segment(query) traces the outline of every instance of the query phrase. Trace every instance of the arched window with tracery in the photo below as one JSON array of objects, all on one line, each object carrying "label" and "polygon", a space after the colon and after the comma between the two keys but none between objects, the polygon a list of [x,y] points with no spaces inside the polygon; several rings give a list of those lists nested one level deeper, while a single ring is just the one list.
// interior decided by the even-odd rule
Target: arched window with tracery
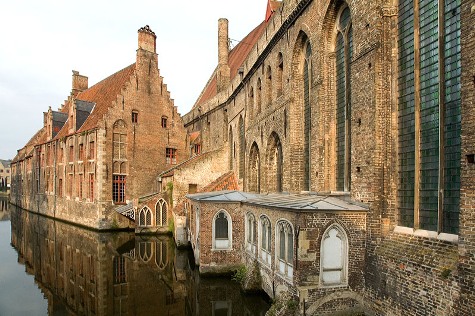
[{"label": "arched window with tracery", "polygon": [[162,270],[167,266],[168,262],[168,249],[166,240],[158,240],[156,243],[155,260],[157,267]]},{"label": "arched window with tracery", "polygon": [[282,220],[277,223],[276,228],[276,249],[278,249],[277,253],[278,265],[278,269],[279,273],[289,278],[293,278],[293,268],[294,246],[294,235],[292,225],[288,221]]},{"label": "arched window with tracery", "polygon": [[259,149],[255,141],[251,147],[249,158],[249,180],[248,178],[249,184],[248,189],[250,192],[254,192],[259,193],[260,191],[260,162]]},{"label": "arched window with tracery", "polygon": [[139,256],[143,262],[147,262],[151,260],[153,255],[152,243],[150,242],[140,242],[139,245]]},{"label": "arched window with tracery", "polygon": [[222,249],[232,249],[232,221],[230,216],[225,210],[221,210],[214,216],[213,223],[213,248],[221,250]]},{"label": "arched window with tracery", "polygon": [[152,211],[146,206],[139,211],[139,226],[143,227],[147,227],[152,226]]},{"label": "arched window with tracery", "polygon": [[337,17],[336,26],[336,32],[337,32],[335,49],[336,67],[336,127],[336,189],[342,191],[349,191],[351,180],[350,174],[351,170],[351,139],[350,135],[351,125],[351,87],[350,83],[351,65],[351,61],[353,48],[352,25],[350,10],[348,6],[344,6],[340,10]]},{"label": "arched window with tracery", "polygon": [[262,261],[268,265],[272,264],[271,263],[271,241],[272,237],[271,232],[271,224],[269,218],[264,215],[259,218],[259,233],[260,237],[259,242],[259,251],[260,255],[259,256]]},{"label": "arched window with tracery", "polygon": [[167,225],[168,209],[166,201],[163,199],[159,199],[156,204],[155,208],[156,220],[156,226],[163,226]]},{"label": "arched window with tracery", "polygon": [[344,229],[339,224],[333,224],[326,229],[322,237],[321,243],[320,262],[320,267],[321,271],[320,276],[320,283],[325,286],[335,286],[347,284],[348,262],[348,244],[347,235]]}]

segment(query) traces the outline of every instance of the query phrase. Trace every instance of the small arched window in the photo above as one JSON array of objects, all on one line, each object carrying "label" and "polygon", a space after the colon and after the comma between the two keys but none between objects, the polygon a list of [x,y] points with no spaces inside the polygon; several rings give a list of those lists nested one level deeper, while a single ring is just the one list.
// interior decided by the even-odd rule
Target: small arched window
[{"label": "small arched window", "polygon": [[248,213],[246,216],[246,250],[254,255],[255,254],[257,237],[257,232],[256,234],[257,226],[256,219],[252,213]]},{"label": "small arched window", "polygon": [[271,263],[271,226],[269,218],[266,216],[261,216],[260,219],[260,223],[259,227],[261,239],[260,237],[260,259],[264,261],[266,264],[270,265]]},{"label": "small arched window", "polygon": [[232,224],[231,219],[228,213],[221,209],[215,216],[213,222],[213,243],[214,249],[231,249],[232,245],[231,240],[232,242]]},{"label": "small arched window", "polygon": [[321,243],[321,250],[320,265],[321,269],[320,278],[320,283],[325,286],[335,286],[347,284],[348,250],[348,243],[347,236],[343,228],[337,224],[334,224],[327,228],[323,235]]},{"label": "small arched window", "polygon": [[278,259],[278,271],[283,275],[289,278],[293,278],[293,266],[294,246],[293,229],[290,223],[286,221],[279,221],[276,227],[277,232],[276,235],[276,249],[278,249],[277,255]]}]

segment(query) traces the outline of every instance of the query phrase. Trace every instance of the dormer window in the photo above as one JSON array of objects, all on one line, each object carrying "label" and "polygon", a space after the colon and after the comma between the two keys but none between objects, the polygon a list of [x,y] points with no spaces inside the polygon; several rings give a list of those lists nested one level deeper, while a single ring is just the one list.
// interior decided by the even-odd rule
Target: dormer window
[{"label": "dormer window", "polygon": [[166,116],[162,116],[161,120],[161,124],[162,128],[167,128],[167,119],[168,119]]},{"label": "dormer window", "polygon": [[136,111],[132,111],[132,123],[138,123],[138,112]]}]

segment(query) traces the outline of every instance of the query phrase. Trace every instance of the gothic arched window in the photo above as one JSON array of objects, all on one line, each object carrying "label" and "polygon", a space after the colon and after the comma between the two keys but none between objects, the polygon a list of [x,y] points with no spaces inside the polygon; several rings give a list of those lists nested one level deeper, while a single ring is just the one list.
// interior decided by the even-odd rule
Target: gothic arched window
[{"label": "gothic arched window", "polygon": [[232,222],[230,217],[228,213],[224,210],[220,210],[215,216],[213,222],[213,249],[232,249]]},{"label": "gothic arched window", "polygon": [[336,224],[333,224],[324,232],[321,243],[320,262],[320,270],[321,268],[320,278],[321,284],[325,286],[333,286],[347,284],[348,256],[348,243],[347,236],[343,228]]}]

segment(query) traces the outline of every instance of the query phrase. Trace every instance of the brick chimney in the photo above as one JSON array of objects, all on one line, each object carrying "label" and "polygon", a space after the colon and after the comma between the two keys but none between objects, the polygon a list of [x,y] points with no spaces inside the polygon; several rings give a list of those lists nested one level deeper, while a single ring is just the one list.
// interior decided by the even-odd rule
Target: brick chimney
[{"label": "brick chimney", "polygon": [[138,32],[138,48],[141,49],[151,52],[156,53],[156,34],[150,29],[149,25],[146,25],[146,26],[139,29]]},{"label": "brick chimney", "polygon": [[230,68],[228,63],[229,55],[229,48],[228,25],[228,20],[224,18],[220,18],[218,22],[218,57],[217,80],[217,91],[219,92],[225,90],[229,86],[230,82]]},{"label": "brick chimney", "polygon": [[80,75],[78,71],[73,70],[72,81],[72,91],[71,93],[73,97],[77,96],[77,94],[87,89],[88,89],[88,77],[81,75]]}]

